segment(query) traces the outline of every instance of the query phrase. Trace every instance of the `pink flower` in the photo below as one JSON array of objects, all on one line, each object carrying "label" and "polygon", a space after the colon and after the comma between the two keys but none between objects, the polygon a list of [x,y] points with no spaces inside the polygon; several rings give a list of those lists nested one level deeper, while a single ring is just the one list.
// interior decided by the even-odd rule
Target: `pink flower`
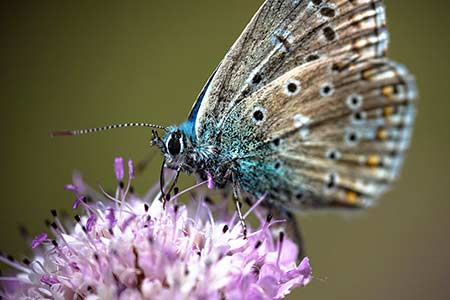
[{"label": "pink flower", "polygon": [[[306,285],[311,279],[311,269],[307,257],[296,266],[297,245],[281,232],[274,234],[272,226],[282,221],[262,218],[258,212],[259,226],[248,229],[248,238],[244,239],[235,213],[230,217],[222,198],[218,205],[204,204],[202,197],[195,198],[187,205],[177,204],[178,195],[189,193],[192,188],[180,192],[172,197],[164,210],[157,194],[152,203],[146,203],[136,195],[129,192],[130,181],[126,187],[120,182],[115,195],[97,193],[85,185],[78,175],[68,190],[73,191],[77,199],[83,197],[92,201],[78,201],[83,214],[75,215],[75,225],[66,229],[58,218],[56,212],[52,211],[55,220],[51,225],[53,240],[43,233],[32,240],[32,248],[37,248],[32,261],[17,262],[10,258],[0,256],[1,261],[19,270],[10,277],[0,277],[4,292],[1,296],[5,299],[153,299],[280,299],[291,292],[293,288]],[[123,159],[115,159],[116,178],[123,181]],[[134,177],[133,164],[128,161],[129,181]],[[193,186],[211,185],[211,179]],[[250,210],[256,212],[261,199]],[[88,191],[84,196],[79,191]]]}]

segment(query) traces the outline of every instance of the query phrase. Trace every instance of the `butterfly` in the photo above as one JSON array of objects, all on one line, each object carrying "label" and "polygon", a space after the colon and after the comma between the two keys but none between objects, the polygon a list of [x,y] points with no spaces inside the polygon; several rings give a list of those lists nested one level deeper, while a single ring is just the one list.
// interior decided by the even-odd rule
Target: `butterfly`
[{"label": "butterfly", "polygon": [[144,126],[166,131],[162,138],[154,129],[152,141],[162,152],[164,159],[163,166],[176,170],[177,178],[180,172],[193,173],[203,180],[210,176],[217,188],[232,188],[238,212],[245,232],[245,227],[238,199],[245,197],[256,199],[265,195],[264,206],[290,215],[292,211],[313,209],[348,208],[364,208],[373,204],[389,187],[398,174],[409,142],[415,113],[414,100],[416,96],[415,81],[405,67],[386,58],[389,37],[383,2],[378,0],[267,0],[262,5],[211,76],[196,100],[186,122],[178,126],[164,127],[146,123],[128,123],[84,130],[59,132],[59,135],[76,135],[119,127]]}]

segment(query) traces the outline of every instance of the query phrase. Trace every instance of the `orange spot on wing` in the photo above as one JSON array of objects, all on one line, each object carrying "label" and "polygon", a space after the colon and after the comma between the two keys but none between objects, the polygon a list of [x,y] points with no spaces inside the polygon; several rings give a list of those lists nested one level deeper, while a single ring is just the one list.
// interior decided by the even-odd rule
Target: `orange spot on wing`
[{"label": "orange spot on wing", "polygon": [[352,204],[356,204],[358,199],[358,196],[356,192],[352,191],[347,191],[346,194],[346,199],[347,203]]},{"label": "orange spot on wing", "polygon": [[377,138],[380,140],[386,140],[388,138],[388,134],[387,130],[383,129],[379,129],[377,133]]},{"label": "orange spot on wing", "polygon": [[381,160],[380,156],[376,155],[369,155],[367,158],[367,165],[371,167],[375,167],[380,165],[381,161]]},{"label": "orange spot on wing", "polygon": [[385,86],[382,90],[382,95],[388,98],[392,98],[393,94],[394,96],[395,90],[393,86]]},{"label": "orange spot on wing", "polygon": [[388,106],[384,108],[383,112],[385,117],[388,117],[394,114],[395,110],[396,109],[392,106]]}]

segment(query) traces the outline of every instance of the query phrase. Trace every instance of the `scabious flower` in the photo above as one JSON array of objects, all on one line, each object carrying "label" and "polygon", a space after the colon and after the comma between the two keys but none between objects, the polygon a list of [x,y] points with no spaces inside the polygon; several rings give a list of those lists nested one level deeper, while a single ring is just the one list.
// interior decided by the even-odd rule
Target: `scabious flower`
[{"label": "scabious flower", "polygon": [[[52,237],[45,233],[38,234],[30,243],[36,254],[32,259],[19,262],[10,257],[0,256],[0,260],[18,270],[14,275],[0,277],[3,288],[0,295],[5,299],[84,299],[88,300],[107,299],[200,299],[281,299],[294,288],[308,284],[311,279],[311,270],[307,257],[296,266],[297,247],[281,230],[276,234],[272,226],[283,221],[262,216],[255,208],[263,199],[259,200],[246,214],[255,213],[259,222],[259,227],[248,229],[247,240],[243,237],[236,213],[229,215],[224,198],[216,204],[206,203],[203,196],[193,196],[192,189],[205,185],[212,189],[213,182],[209,179],[181,192],[174,193],[164,210],[156,192],[151,192],[143,199],[131,192],[131,181],[134,177],[133,161],[128,161],[128,183],[124,184],[125,173],[123,159],[118,157],[114,163],[116,177],[119,183],[114,195],[107,194],[100,186],[101,192],[97,192],[85,184],[79,175],[74,176],[74,183],[65,187],[74,194],[75,201],[73,207],[81,209],[82,213],[75,215],[75,225],[63,225],[55,210],[51,210],[54,220],[49,227]],[[192,200],[188,205],[177,204],[177,198],[183,193],[191,196]],[[150,204],[145,200],[155,198]]]}]

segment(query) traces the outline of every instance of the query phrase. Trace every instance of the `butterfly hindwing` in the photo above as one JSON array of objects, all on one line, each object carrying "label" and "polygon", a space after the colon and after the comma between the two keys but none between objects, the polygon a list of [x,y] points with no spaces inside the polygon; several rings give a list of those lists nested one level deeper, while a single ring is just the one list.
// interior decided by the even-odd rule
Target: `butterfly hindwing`
[{"label": "butterfly hindwing", "polygon": [[414,114],[415,83],[413,79],[403,66],[385,59],[374,58],[354,61],[350,58],[333,57],[320,59],[293,69],[255,93],[233,111],[225,123],[222,139],[225,148],[241,159],[238,171],[243,189],[249,193],[269,191],[270,197],[286,207],[362,207],[372,204],[373,200],[383,193],[397,174],[409,141]]},{"label": "butterfly hindwing", "polygon": [[240,102],[278,77],[296,67],[320,58],[344,54],[357,54],[360,59],[384,56],[387,46],[388,36],[385,24],[384,8],[380,0],[308,0],[269,0],[264,3],[224,58],[201,101],[201,105],[197,106],[195,131],[197,137],[203,142],[212,141],[220,131],[230,111]]}]

